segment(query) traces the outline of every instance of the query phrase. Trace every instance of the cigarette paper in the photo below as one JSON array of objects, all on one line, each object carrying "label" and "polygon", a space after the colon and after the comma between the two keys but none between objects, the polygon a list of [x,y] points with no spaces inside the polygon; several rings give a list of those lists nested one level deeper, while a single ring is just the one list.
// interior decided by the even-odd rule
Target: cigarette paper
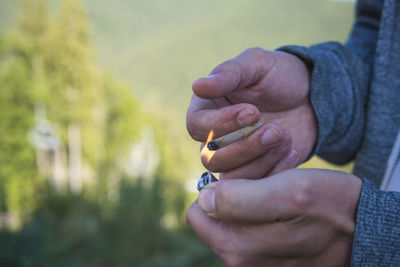
[{"label": "cigarette paper", "polygon": [[264,124],[260,122],[257,123],[251,126],[245,127],[236,131],[233,132],[226,135],[213,140],[208,143],[207,146],[209,150],[216,150],[226,146],[235,142],[250,135],[251,134],[257,129]]}]

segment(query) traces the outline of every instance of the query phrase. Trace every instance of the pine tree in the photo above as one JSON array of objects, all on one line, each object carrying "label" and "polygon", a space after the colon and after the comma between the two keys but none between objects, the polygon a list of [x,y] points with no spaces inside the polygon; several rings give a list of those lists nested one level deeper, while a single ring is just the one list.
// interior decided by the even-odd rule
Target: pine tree
[{"label": "pine tree", "polygon": [[47,0],[23,0],[22,7],[18,17],[17,34],[21,41],[28,45],[30,50],[29,57],[29,66],[31,70],[32,84],[32,93],[36,102],[44,102],[48,94],[48,86],[46,81],[43,58],[43,53],[45,38],[49,28],[49,22]]},{"label": "pine tree", "polygon": [[[35,149],[27,143],[27,134],[34,123],[35,87],[35,75],[33,70],[39,70],[37,63],[40,57],[38,52],[41,40],[46,28],[46,1],[38,0],[25,0],[22,6],[18,30],[11,33],[0,39],[0,137],[0,206],[2,211],[23,213],[29,211],[33,208],[34,190],[38,175],[36,165]],[[27,18],[34,18],[35,23],[29,23]]]},{"label": "pine tree", "polygon": [[29,38],[31,42],[35,42],[36,49],[40,45],[42,37],[46,32],[48,28],[48,19],[47,0],[23,0],[22,7],[18,19],[18,30],[25,38]]},{"label": "pine tree", "polygon": [[96,70],[91,43],[87,18],[83,8],[78,0],[67,0],[62,2],[59,15],[53,23],[46,44],[46,71],[51,80],[51,88],[49,108],[49,117],[58,124],[61,138],[67,146],[69,167],[69,183],[73,191],[78,192],[83,188],[83,176],[82,171],[86,165],[88,170],[99,161],[103,139],[100,132],[103,119],[101,115],[102,95],[97,83]]},{"label": "pine tree", "polygon": [[[99,178],[100,182],[93,179],[102,195],[107,195],[108,187],[113,180],[124,175],[128,155],[133,141],[140,132],[139,106],[130,88],[121,84],[110,77],[99,78],[91,42],[87,17],[79,0],[62,0],[60,10],[54,19],[50,19],[47,13],[47,0],[25,0],[20,13],[17,27],[13,34],[0,43],[0,64],[7,67],[0,69],[0,85],[4,85],[0,94],[0,135],[7,136],[6,125],[11,125],[17,121],[22,127],[14,127],[12,137],[19,143],[18,149],[24,157],[25,163],[16,156],[14,161],[4,160],[7,166],[0,165],[0,178],[20,176],[22,180],[8,179],[0,188],[4,193],[1,197],[10,196],[11,201],[0,198],[0,206],[8,207],[10,202],[17,203],[22,199],[29,198],[29,194],[15,188],[31,177],[37,177],[39,173],[57,187],[64,188],[68,183],[74,192],[80,192],[85,178]],[[51,149],[28,145],[27,136],[34,126],[42,119],[49,120],[59,143]],[[11,143],[0,140],[1,151],[11,151]],[[34,185],[25,189],[36,190]],[[8,158],[4,153],[0,158]],[[17,97],[21,103],[12,98]],[[69,172],[69,181],[66,180]],[[19,103],[17,107],[12,104]]]}]

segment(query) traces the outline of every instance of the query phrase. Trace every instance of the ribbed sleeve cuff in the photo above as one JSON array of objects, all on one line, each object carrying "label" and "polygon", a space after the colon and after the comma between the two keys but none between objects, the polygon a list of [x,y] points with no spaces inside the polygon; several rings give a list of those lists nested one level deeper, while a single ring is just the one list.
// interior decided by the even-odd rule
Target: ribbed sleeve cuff
[{"label": "ribbed sleeve cuff", "polygon": [[363,184],[357,212],[355,233],[353,243],[351,266],[400,266],[400,193],[394,192],[385,192],[376,187],[375,184],[367,179],[363,179]]}]

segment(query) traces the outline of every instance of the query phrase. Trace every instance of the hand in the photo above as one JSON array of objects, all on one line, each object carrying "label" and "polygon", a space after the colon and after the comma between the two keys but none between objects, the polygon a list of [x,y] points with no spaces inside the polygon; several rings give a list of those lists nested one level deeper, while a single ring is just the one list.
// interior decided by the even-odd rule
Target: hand
[{"label": "hand", "polygon": [[303,169],[296,169],[279,173],[266,179],[254,180],[226,180],[210,184],[201,191],[198,199],[187,211],[187,223],[206,244],[229,266],[349,266],[355,225],[355,216],[361,188],[361,180],[349,174],[335,171]]},{"label": "hand", "polygon": [[252,124],[259,121],[266,123],[249,137],[218,150],[210,160],[202,158],[203,163],[207,169],[216,172],[221,172],[221,178],[243,177],[253,179],[260,178],[289,168],[293,168],[306,159],[312,150],[316,139],[316,118],[309,100],[309,71],[303,62],[295,56],[283,52],[269,51],[258,48],[253,48],[245,51],[237,57],[223,63],[214,69],[209,76],[199,79],[193,83],[194,94],[187,113],[187,129],[191,136],[196,140],[204,142],[210,130],[214,130],[217,138],[238,129]]}]

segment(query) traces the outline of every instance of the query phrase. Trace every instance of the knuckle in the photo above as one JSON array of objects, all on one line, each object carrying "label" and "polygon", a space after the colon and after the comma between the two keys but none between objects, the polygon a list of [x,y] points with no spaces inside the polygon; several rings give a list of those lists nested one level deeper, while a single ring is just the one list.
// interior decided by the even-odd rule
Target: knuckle
[{"label": "knuckle", "polygon": [[286,139],[282,139],[281,142],[275,147],[271,149],[280,157],[284,156],[289,150],[291,147],[291,143],[290,141]]},{"label": "knuckle", "polygon": [[208,116],[203,116],[200,124],[205,128],[211,125],[212,126],[216,126],[224,122],[222,121],[221,123],[221,118],[224,119],[223,115],[225,115],[220,111],[222,110],[218,110],[218,112],[214,112],[213,114],[209,114]]},{"label": "knuckle", "polygon": [[212,172],[219,172],[223,171],[220,169],[222,169],[220,165],[217,161],[213,159],[213,158],[209,160],[206,156],[202,156],[201,159],[203,164],[206,169]]},{"label": "knuckle", "polygon": [[231,164],[227,162],[222,158],[218,155],[216,154],[210,158],[209,157],[207,154],[203,154],[202,153],[201,158],[202,163],[206,169],[212,172],[219,173],[229,171],[231,168]]},{"label": "knuckle", "polygon": [[216,237],[213,243],[212,247],[215,252],[222,260],[226,266],[234,267],[239,266],[251,266],[250,262],[251,262],[253,256],[251,252],[249,254],[248,248],[244,247],[242,242],[240,240],[227,236],[223,237],[225,238],[220,238]]},{"label": "knuckle", "polygon": [[289,151],[291,147],[292,143],[292,139],[290,133],[285,129],[278,126],[274,129],[276,129],[276,133],[277,131],[281,137],[281,140],[279,144],[273,149],[281,155],[282,155]]},{"label": "knuckle", "polygon": [[187,131],[192,138],[197,141],[202,141],[202,137],[194,123],[190,120],[188,120],[186,124]]},{"label": "knuckle", "polygon": [[215,68],[211,73],[215,73],[226,72],[228,73],[236,70],[236,58],[232,58],[232,59],[227,60],[222,63]]},{"label": "knuckle", "polygon": [[261,54],[265,53],[266,50],[262,49],[264,48],[258,47],[252,47],[247,49],[243,52],[245,53],[256,56]]},{"label": "knuckle", "polygon": [[294,184],[291,200],[292,204],[296,210],[305,211],[309,209],[312,204],[312,189],[311,191],[312,186],[311,181],[308,179],[301,179],[301,178],[296,180]]},{"label": "knuckle", "polygon": [[286,144],[291,144],[292,142],[292,137],[290,133],[287,129],[283,128],[282,127],[283,135],[282,133],[283,138],[283,142],[288,143]]},{"label": "knuckle", "polygon": [[227,254],[223,254],[221,257],[225,265],[229,267],[239,267],[246,266],[245,260],[240,256],[235,253],[225,253]]}]

